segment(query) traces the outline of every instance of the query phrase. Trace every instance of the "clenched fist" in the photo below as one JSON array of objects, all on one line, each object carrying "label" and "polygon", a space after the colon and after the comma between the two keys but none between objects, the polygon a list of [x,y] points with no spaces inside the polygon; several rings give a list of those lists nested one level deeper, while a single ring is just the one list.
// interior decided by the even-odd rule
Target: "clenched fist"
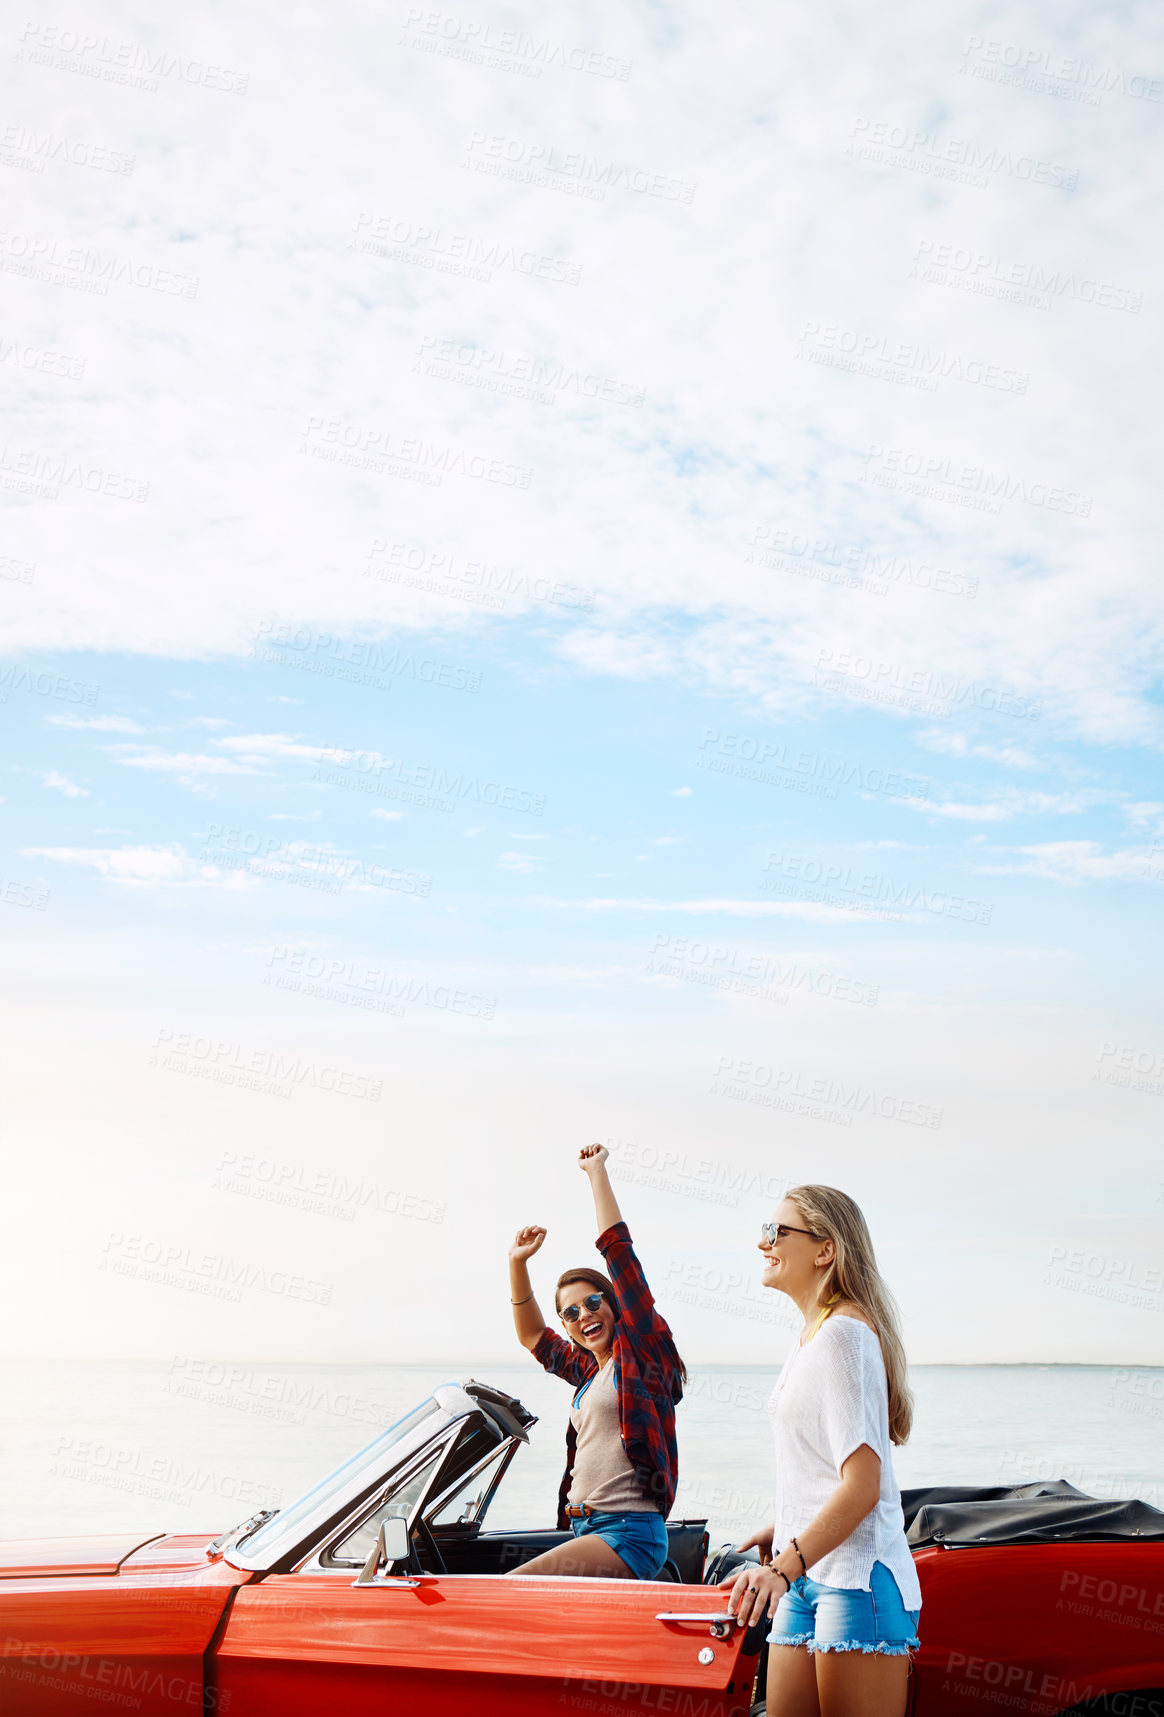
[{"label": "clenched fist", "polygon": [[527,1225],[518,1230],[513,1243],[509,1249],[509,1258],[524,1263],[539,1250],[547,1234],[546,1228],[538,1225]]}]

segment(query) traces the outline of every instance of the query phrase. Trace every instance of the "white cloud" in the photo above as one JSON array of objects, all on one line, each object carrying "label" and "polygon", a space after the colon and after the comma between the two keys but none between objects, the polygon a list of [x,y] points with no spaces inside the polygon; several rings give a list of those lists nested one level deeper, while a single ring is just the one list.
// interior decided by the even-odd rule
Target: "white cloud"
[{"label": "white cloud", "polygon": [[671,796],[692,796],[694,791],[691,787],[686,786],[671,790]]},{"label": "white cloud", "polygon": [[81,717],[66,713],[49,715],[46,719],[50,724],[71,729],[127,733],[143,733],[145,729],[128,717],[112,715]]},{"label": "white cloud", "polygon": [[190,875],[191,859],[177,843],[166,847],[135,846],[116,849],[65,847],[22,849],[25,856],[47,859],[57,863],[94,869],[102,876],[123,884],[153,886],[186,880]]},{"label": "white cloud", "polygon": [[537,904],[590,911],[634,911],[652,913],[667,912],[694,915],[724,915],[738,917],[759,917],[786,918],[821,923],[867,922],[867,916],[858,911],[811,902],[773,902],[733,899],[709,899],[666,901],[640,897],[601,897],[581,900],[541,899]]},{"label": "white cloud", "polygon": [[926,800],[906,801],[913,809],[949,819],[973,822],[998,822],[1022,815],[1074,815],[1081,814],[1110,799],[1110,794],[1095,789],[1080,792],[1051,794],[1032,791],[1012,791],[997,799],[977,803],[954,801],[939,803]]},{"label": "white cloud", "polygon": [[1028,751],[1014,745],[1002,746],[972,742],[962,733],[952,728],[936,728],[921,731],[915,737],[918,743],[932,751],[961,758],[968,757],[979,757],[1018,769],[1031,769],[1039,767],[1039,759]]},{"label": "white cloud", "polygon": [[[87,498],[69,493],[38,522],[55,576],[22,589],[12,646],[247,658],[259,633],[273,648],[277,615],[312,634],[268,671],[276,685],[362,673],[346,640],[393,639],[439,624],[450,656],[457,632],[504,631],[534,614],[564,658],[590,670],[730,691],[770,711],[845,707],[875,689],[886,713],[913,722],[907,686],[951,683],[953,716],[1001,763],[1024,769],[1026,723],[999,739],[1001,692],[1043,699],[1043,727],[1156,744],[1161,722],[1152,694],[1164,626],[1156,585],[1156,396],[1139,318],[1083,299],[1096,256],[1123,293],[1151,281],[1154,231],[1141,183],[1149,105],[1105,95],[1103,157],[1070,196],[992,167],[988,187],[948,184],[847,149],[857,117],[1006,154],[1070,160],[1084,109],[962,77],[940,14],[907,0],[894,54],[869,10],[765,11],[726,27],[717,11],[686,9],[661,29],[651,10],[608,15],[639,90],[633,127],[619,103],[594,105],[594,80],[549,67],[542,82],[507,79],[408,51],[364,56],[343,27],[267,33],[260,14],[239,15],[231,46],[265,68],[242,102],[185,108],[165,181],[138,172],[89,236],[114,254],[145,241],[153,263],[218,280],[221,291],[172,304],[128,286],[84,304],[86,332],[121,385],[90,401],[83,431],[68,389],[37,399],[37,448],[102,444],[143,481],[160,472],[144,507],[108,503],[97,533]],[[399,112],[413,145],[404,224],[462,234],[493,253],[536,251],[583,272],[578,289],[527,276],[502,260],[488,283],[365,251],[352,242],[358,211],[381,211],[385,191],[375,153],[353,162],[341,139],[374,132],[384,111]],[[689,204],[603,185],[601,219],[553,173],[542,187],[462,170],[459,141],[480,129],[527,149],[619,163],[648,139],[661,178],[699,183]],[[559,363],[566,374],[637,379],[645,395],[632,411],[558,387],[552,408],[427,375],[414,356],[423,337]],[[302,453],[307,414],[363,440],[388,433],[447,458],[438,526],[426,486]],[[957,268],[934,279],[917,247],[960,247],[1046,276],[1053,314],[967,291]],[[483,561],[537,582],[553,540],[553,581],[593,592],[594,610],[511,590],[497,612],[452,595],[438,568]],[[271,245],[228,250],[237,155],[200,147],[243,124],[272,143],[247,183]],[[74,186],[23,176],[11,189],[11,227],[72,232]],[[1071,52],[1099,63],[1140,53],[1137,15],[1094,13],[1080,22]],[[434,563],[407,583],[360,576],[386,517]],[[905,353],[906,379],[938,379],[924,391],[824,362],[853,339]],[[781,229],[799,236],[774,262],[757,254],[755,210],[768,207],[770,161],[796,157],[779,190]],[[454,469],[456,457],[477,453],[533,472],[518,505]],[[167,111],[121,90],[141,159],[171,145]],[[875,665],[846,692],[817,684],[819,662],[857,651]],[[838,561],[867,554],[893,567],[862,590],[828,583]],[[170,365],[162,387],[141,367],[128,292]],[[751,551],[759,532],[782,531],[821,550],[767,565]],[[313,155],[301,164],[288,90],[311,88]],[[1030,378],[1020,397],[958,378],[977,363]],[[920,565],[982,580],[972,601],[912,576]],[[300,233],[311,235],[312,292],[286,292]],[[324,326],[343,328],[333,362],[297,375],[286,354],[312,362]],[[41,282],[10,280],[15,320],[41,315]],[[987,471],[1006,493],[979,510],[959,473]],[[16,67],[30,115],[50,97],[36,67]],[[592,16],[567,3],[559,27],[587,34]],[[909,461],[928,462],[932,495],[913,493]],[[614,312],[607,288],[618,268],[633,287]],[[731,316],[723,316],[724,273],[736,282]]]},{"label": "white cloud", "polygon": [[71,778],[54,771],[50,771],[42,774],[41,778],[45,787],[57,790],[71,798],[89,796],[89,790],[74,782]]},{"label": "white cloud", "polygon": [[[214,742],[226,751],[243,756],[252,762],[259,759],[286,758],[309,761],[318,763],[324,747],[319,744],[309,745],[283,733],[224,736]],[[368,753],[375,757],[379,754]]]},{"label": "white cloud", "polygon": [[1139,881],[1164,879],[1164,859],[1145,848],[1131,848],[1105,852],[1100,843],[1092,840],[1033,844],[1016,849],[1022,857],[1010,862],[975,866],[983,874],[1008,874],[1031,875],[1068,885],[1077,885],[1094,881]]},{"label": "white cloud", "polygon": [[373,808],[371,815],[376,818],[390,822],[403,819],[406,815],[404,812],[379,808]]},{"label": "white cloud", "polygon": [[160,773],[172,773],[185,783],[206,775],[253,775],[262,773],[261,761],[184,752],[167,752],[159,748],[142,746],[133,748],[121,747],[115,759],[124,766]]},{"label": "white cloud", "polygon": [[521,852],[508,851],[501,854],[497,861],[499,867],[518,874],[531,874],[543,868],[544,860],[538,855]]}]

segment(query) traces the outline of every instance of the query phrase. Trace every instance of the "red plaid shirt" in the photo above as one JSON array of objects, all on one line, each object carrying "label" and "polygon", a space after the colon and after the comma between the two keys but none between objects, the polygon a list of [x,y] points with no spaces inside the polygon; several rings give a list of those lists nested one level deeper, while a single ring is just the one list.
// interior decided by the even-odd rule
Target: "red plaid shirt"
[{"label": "red plaid shirt", "polygon": [[[658,1313],[625,1223],[618,1223],[602,1233],[596,1242],[616,1291],[619,1316],[614,1328],[613,1352],[622,1444],[643,1489],[644,1500],[655,1503],[665,1520],[673,1504],[679,1477],[674,1408],[682,1398],[680,1362],[668,1324]],[[544,1368],[577,1388],[598,1371],[597,1361],[591,1354],[546,1328],[531,1352]],[[558,1528],[567,1528],[566,1504],[576,1447],[576,1432],[567,1424],[567,1465],[559,1493]]]}]

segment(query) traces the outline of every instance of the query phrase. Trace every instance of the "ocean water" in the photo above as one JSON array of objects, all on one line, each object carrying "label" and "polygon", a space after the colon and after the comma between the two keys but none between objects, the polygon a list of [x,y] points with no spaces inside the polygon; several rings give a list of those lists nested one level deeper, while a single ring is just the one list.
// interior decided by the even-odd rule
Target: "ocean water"
[{"label": "ocean water", "polygon": [[[569,1391],[530,1361],[490,1365],[283,1365],[261,1362],[178,1359],[167,1362],[9,1362],[0,1407],[0,1538],[108,1531],[224,1531],[261,1507],[287,1504],[445,1380],[472,1376],[516,1394],[540,1419],[511,1468],[489,1514],[489,1525],[535,1527],[553,1524]],[[914,1434],[894,1456],[899,1485],[1018,1483],[1065,1477],[1087,1493],[1109,1498],[1134,1496],[1164,1508],[1164,1368],[1057,1366],[929,1367],[910,1373],[917,1406]],[[694,1367],[679,1415],[681,1481],[674,1516],[707,1516],[713,1545],[745,1536],[769,1518],[774,1469],[765,1405],[776,1377],[773,1367]]]}]

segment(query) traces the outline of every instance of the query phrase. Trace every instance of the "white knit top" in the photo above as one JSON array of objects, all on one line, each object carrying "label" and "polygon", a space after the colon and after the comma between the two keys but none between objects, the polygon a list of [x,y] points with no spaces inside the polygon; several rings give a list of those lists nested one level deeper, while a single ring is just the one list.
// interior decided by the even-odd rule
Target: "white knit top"
[{"label": "white knit top", "polygon": [[809,1524],[839,1484],[843,1462],[863,1444],[868,1444],[880,1458],[880,1502],[841,1545],[809,1568],[811,1579],[830,1586],[868,1591],[873,1563],[882,1561],[896,1579],[906,1610],[920,1609],[921,1593],[913,1559],[905,1537],[900,1495],[893,1470],[889,1436],[887,1379],[878,1337],[867,1324],[842,1314],[832,1314],[804,1347],[794,1347],[780,1374],[768,1405],[775,1440],[777,1480],[774,1547],[776,1554]]}]

